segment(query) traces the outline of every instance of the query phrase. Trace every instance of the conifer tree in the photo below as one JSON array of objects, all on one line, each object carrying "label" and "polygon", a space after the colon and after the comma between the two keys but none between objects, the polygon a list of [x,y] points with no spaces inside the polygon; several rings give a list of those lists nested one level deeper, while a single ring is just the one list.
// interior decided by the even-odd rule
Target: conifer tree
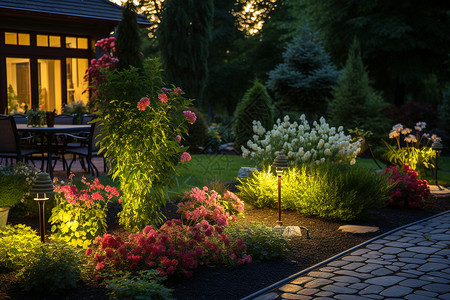
[{"label": "conifer tree", "polygon": [[214,7],[214,0],[167,0],[158,34],[160,50],[167,81],[181,87],[189,97],[201,100],[208,75],[208,69],[207,60],[209,52],[210,31],[213,19]]},{"label": "conifer tree", "polygon": [[329,103],[329,122],[336,126],[342,126],[346,129],[352,129],[357,128],[373,132],[375,137],[385,134],[388,126],[388,121],[382,111],[387,105],[379,94],[370,86],[368,73],[362,61],[359,43],[355,38],[348,52],[348,56],[341,78],[333,89],[332,94],[333,98]]},{"label": "conifer tree", "polygon": [[268,88],[275,93],[275,97],[279,105],[285,110],[305,113],[310,120],[314,115],[321,116],[325,114],[327,106],[327,99],[330,95],[330,92],[339,77],[340,73],[332,63],[329,56],[324,50],[321,44],[317,39],[317,33],[305,27],[301,34],[288,44],[283,55],[284,62],[280,64],[273,70],[269,72],[269,79],[267,83]]},{"label": "conifer tree", "polygon": [[118,69],[121,70],[128,69],[132,66],[141,70],[142,66],[142,57],[140,54],[140,46],[141,42],[137,23],[137,19],[134,5],[131,1],[127,1],[123,8],[122,15],[122,19],[118,26],[117,33],[117,41],[116,50],[118,61]]}]

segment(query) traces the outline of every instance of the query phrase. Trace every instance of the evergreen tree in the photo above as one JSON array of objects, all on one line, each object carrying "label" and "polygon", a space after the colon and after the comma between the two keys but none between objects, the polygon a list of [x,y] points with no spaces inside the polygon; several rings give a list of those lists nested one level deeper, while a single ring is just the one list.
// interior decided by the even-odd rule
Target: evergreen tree
[{"label": "evergreen tree", "polygon": [[210,33],[211,29],[214,10],[214,0],[166,0],[165,8],[159,30],[159,44],[164,68],[166,72],[167,81],[171,82],[180,87],[186,92],[188,96],[196,99],[197,101],[202,99],[204,89],[208,76],[208,68],[207,61],[209,50]]},{"label": "evergreen tree", "polygon": [[122,70],[130,68],[130,66],[140,69],[142,68],[142,57],[140,54],[140,46],[141,42],[134,5],[133,5],[132,1],[127,1],[123,8],[122,15],[122,19],[118,26],[117,33],[117,42],[116,49],[117,57],[119,61],[117,66],[119,70]]},{"label": "evergreen tree", "polygon": [[252,87],[248,90],[236,108],[235,115],[235,122],[233,128],[235,136],[235,141],[234,145],[236,150],[240,151],[242,145],[246,145],[247,141],[253,137],[253,120],[260,121],[263,127],[270,130],[273,124],[273,119],[271,99],[265,87],[256,79]]},{"label": "evergreen tree", "polygon": [[348,57],[341,77],[337,84],[333,89],[332,94],[333,98],[329,104],[329,109],[330,123],[336,126],[342,126],[346,129],[352,129],[357,128],[373,132],[375,137],[385,136],[388,125],[388,121],[382,111],[387,105],[383,100],[381,96],[374,91],[370,86],[368,73],[362,61],[359,42],[355,39],[348,52]]},{"label": "evergreen tree", "polygon": [[304,113],[311,119],[315,115],[321,116],[325,114],[327,106],[326,98],[329,97],[331,89],[338,79],[340,73],[332,63],[328,54],[326,54],[320,42],[317,41],[317,34],[306,27],[302,34],[295,38],[292,42],[288,44],[283,55],[284,62],[280,64],[273,70],[269,72],[269,79],[267,83],[268,88],[275,93],[275,97],[278,103],[284,109],[297,112]]}]

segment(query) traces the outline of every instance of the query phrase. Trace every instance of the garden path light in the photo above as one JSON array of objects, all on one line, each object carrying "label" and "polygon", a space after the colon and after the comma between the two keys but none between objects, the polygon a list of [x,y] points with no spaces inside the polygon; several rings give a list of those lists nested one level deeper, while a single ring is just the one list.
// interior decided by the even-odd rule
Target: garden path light
[{"label": "garden path light", "polygon": [[435,161],[435,183],[439,190],[443,190],[438,184],[438,174],[437,176],[438,170],[438,156],[439,154],[444,148],[441,142],[437,141],[434,141],[431,146],[432,149],[436,152]]},{"label": "garden path light", "polygon": [[38,201],[39,207],[39,225],[41,241],[43,244],[45,241],[45,224],[44,207],[45,201],[49,200],[46,194],[54,192],[52,180],[51,180],[49,174],[44,172],[40,172],[37,176],[30,191],[31,193],[35,193],[38,195],[33,200]]},{"label": "garden path light", "polygon": [[276,172],[278,177],[278,218],[277,225],[282,226],[281,215],[281,177],[284,169],[288,168],[288,164],[287,159],[285,155],[278,155],[274,160],[273,164],[272,165],[273,168],[276,168]]}]

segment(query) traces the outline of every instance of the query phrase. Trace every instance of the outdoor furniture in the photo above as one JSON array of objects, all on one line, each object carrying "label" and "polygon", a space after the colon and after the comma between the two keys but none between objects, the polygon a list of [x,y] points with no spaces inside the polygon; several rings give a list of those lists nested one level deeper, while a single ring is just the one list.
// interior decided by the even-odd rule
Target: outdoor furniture
[{"label": "outdoor furniture", "polygon": [[[81,142],[79,148],[67,148],[65,153],[69,154],[73,154],[73,158],[71,162],[68,166],[67,173],[69,177],[70,174],[71,166],[78,156],[80,159],[85,157],[88,167],[87,171],[92,173],[93,176],[95,169],[95,174],[98,178],[99,173],[97,168],[92,162],[92,158],[98,156],[102,156],[98,154],[99,149],[100,149],[99,145],[96,145],[99,140],[99,134],[102,126],[100,122],[96,122],[91,125],[90,131],[88,136],[84,136],[68,135]],[[106,174],[106,165],[104,160],[104,171]],[[82,142],[85,141],[85,143]]]},{"label": "outdoor furniture", "polygon": [[25,132],[30,133],[34,135],[40,134],[45,136],[47,157],[47,164],[48,172],[51,178],[53,177],[53,153],[58,153],[52,142],[54,134],[71,133],[84,132],[90,130],[91,125],[65,125],[55,124],[54,127],[28,127],[24,124],[17,124],[17,130],[20,132]]},{"label": "outdoor furniture", "polygon": [[24,114],[15,114],[17,115],[13,115],[13,117],[15,121],[16,124],[27,124],[28,122],[28,116]]},{"label": "outdoor furniture", "polygon": [[[33,136],[28,136],[20,139],[14,117],[6,115],[0,115],[0,157],[3,163],[3,158],[8,159],[16,159],[17,162],[21,161],[25,158],[31,158],[32,155],[41,152],[37,149],[24,149],[21,145],[21,141],[26,141],[35,137]],[[24,124],[18,124],[20,125],[27,126]]]},{"label": "outdoor furniture", "polygon": [[55,116],[55,120],[54,124],[64,124],[68,125],[72,124],[76,124],[77,115],[75,114],[72,115],[68,114],[61,114]]}]

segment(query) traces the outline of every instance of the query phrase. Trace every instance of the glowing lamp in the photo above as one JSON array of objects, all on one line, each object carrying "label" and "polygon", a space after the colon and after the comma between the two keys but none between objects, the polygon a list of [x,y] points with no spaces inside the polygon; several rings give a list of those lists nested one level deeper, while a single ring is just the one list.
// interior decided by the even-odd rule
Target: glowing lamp
[{"label": "glowing lamp", "polygon": [[278,155],[275,159],[272,165],[272,167],[276,169],[276,171],[278,178],[278,218],[277,225],[282,226],[281,215],[281,178],[284,169],[288,168],[288,163],[287,159],[285,155]]},{"label": "glowing lamp", "polygon": [[39,225],[41,241],[43,244],[45,241],[45,220],[44,203],[49,199],[46,194],[53,193],[53,184],[48,174],[44,172],[40,172],[37,176],[30,191],[31,193],[35,193],[38,195],[33,199],[38,202],[39,206]]}]

